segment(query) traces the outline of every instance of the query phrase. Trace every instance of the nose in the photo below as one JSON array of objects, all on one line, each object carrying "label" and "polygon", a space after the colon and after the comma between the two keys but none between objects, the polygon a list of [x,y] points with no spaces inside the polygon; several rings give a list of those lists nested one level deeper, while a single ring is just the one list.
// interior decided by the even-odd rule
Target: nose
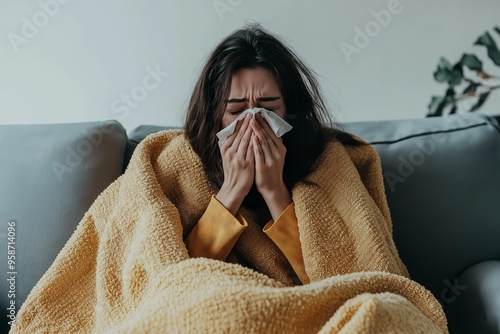
[{"label": "nose", "polygon": [[258,108],[259,107],[259,103],[254,99],[251,99],[250,97],[248,104],[248,109]]}]

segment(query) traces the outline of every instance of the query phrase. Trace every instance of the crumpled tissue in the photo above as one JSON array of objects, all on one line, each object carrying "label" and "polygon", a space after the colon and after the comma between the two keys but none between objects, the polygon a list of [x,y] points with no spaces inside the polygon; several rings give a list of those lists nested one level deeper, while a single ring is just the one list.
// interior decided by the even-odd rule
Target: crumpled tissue
[{"label": "crumpled tissue", "polygon": [[219,139],[219,146],[223,145],[223,144],[231,134],[233,134],[236,128],[237,122],[245,118],[249,114],[253,114],[254,118],[256,113],[261,113],[262,116],[267,122],[276,135],[276,136],[280,137],[291,130],[293,127],[275,113],[264,108],[254,108],[252,109],[248,109],[242,112],[233,122],[223,129],[216,134]]}]

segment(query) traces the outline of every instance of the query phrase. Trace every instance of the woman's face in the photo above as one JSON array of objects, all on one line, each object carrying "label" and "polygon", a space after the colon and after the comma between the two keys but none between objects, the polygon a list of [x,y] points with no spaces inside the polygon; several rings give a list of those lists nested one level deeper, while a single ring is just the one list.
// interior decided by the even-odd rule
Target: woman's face
[{"label": "woman's face", "polygon": [[237,118],[240,113],[248,109],[259,107],[267,109],[272,111],[282,118],[285,117],[286,108],[280,90],[276,81],[268,70],[260,67],[251,69],[242,69],[234,73],[232,77],[230,92],[229,97],[227,101],[222,123],[223,128],[227,126]]}]

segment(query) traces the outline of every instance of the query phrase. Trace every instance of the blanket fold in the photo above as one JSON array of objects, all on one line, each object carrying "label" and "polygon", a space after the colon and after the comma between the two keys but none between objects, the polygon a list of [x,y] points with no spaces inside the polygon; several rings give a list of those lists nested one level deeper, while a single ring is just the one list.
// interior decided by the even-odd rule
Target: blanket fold
[{"label": "blanket fold", "polygon": [[51,266],[33,289],[19,311],[11,333],[78,332],[101,333],[142,333],[157,332],[180,333],[283,333],[448,333],[446,319],[440,304],[428,290],[410,279],[393,242],[390,212],[386,202],[379,157],[371,145],[357,147],[345,146],[335,140],[329,143],[319,160],[317,169],[292,189],[306,272],[312,283],[295,287],[289,276],[290,266],[280,251],[262,231],[255,215],[242,208],[240,212],[249,223],[228,258],[240,258],[245,265],[203,258],[190,258],[183,240],[204,212],[215,190],[207,178],[200,160],[180,130],[167,130],[150,135],[138,145],[125,172],[98,196]]}]

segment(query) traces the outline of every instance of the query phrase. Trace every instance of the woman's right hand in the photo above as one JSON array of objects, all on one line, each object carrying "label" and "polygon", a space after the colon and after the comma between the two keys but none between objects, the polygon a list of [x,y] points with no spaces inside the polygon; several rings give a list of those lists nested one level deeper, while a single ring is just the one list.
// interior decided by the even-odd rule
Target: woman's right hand
[{"label": "woman's right hand", "polygon": [[221,147],[222,162],[224,173],[224,180],[220,190],[216,196],[217,200],[229,210],[235,216],[245,197],[249,192],[254,182],[255,172],[255,165],[252,138],[252,129],[250,125],[252,115],[248,115],[245,119],[238,122],[235,131],[224,143]]}]

